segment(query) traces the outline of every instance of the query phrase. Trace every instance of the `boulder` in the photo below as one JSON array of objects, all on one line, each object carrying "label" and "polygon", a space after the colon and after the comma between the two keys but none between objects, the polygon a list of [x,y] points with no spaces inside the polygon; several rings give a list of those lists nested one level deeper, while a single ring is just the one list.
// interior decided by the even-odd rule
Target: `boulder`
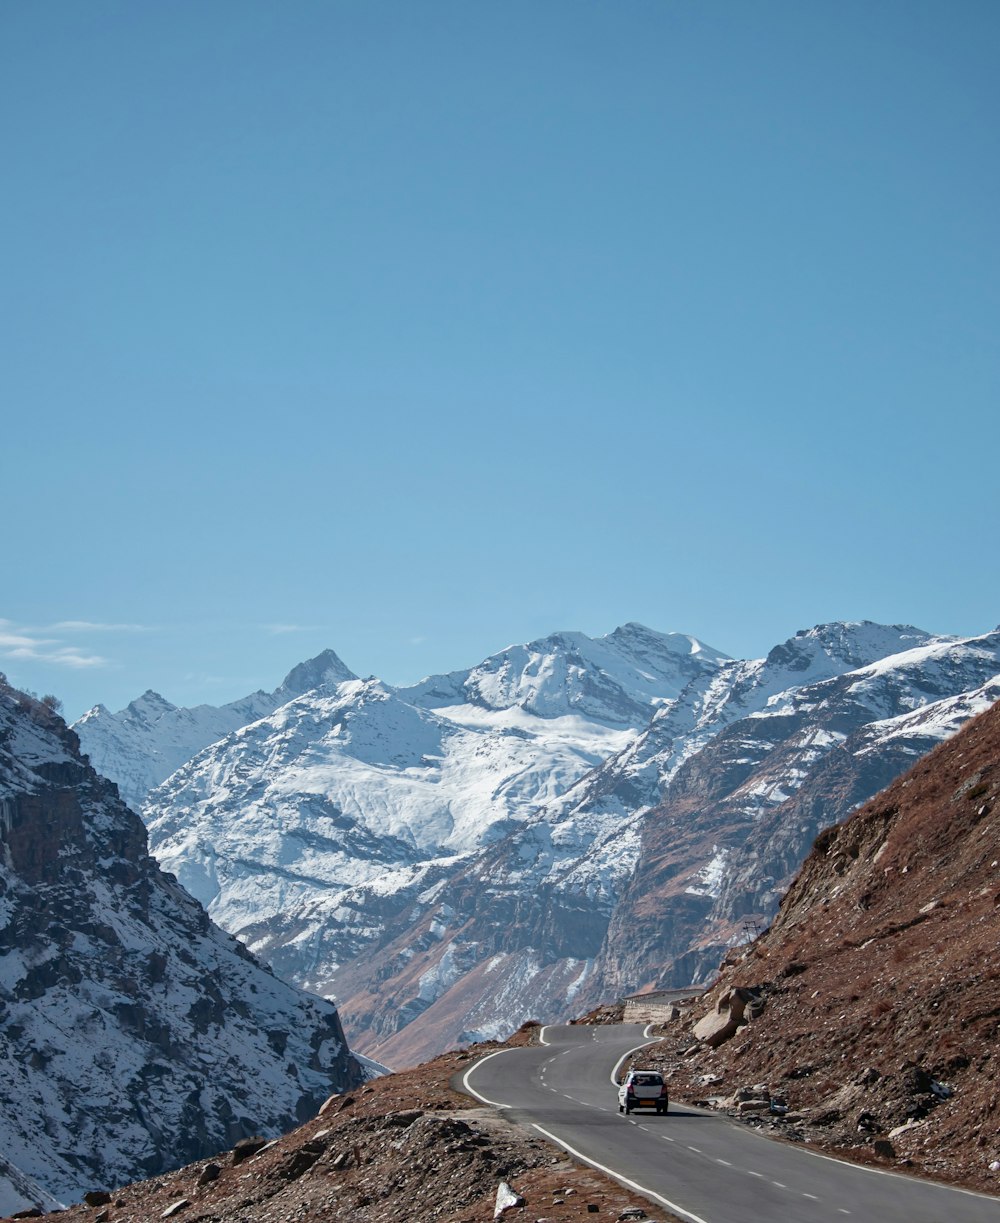
[{"label": "boulder", "polygon": [[735,987],[723,992],[720,996],[714,1011],[703,1017],[694,1027],[693,1034],[699,1041],[713,1048],[717,1047],[732,1037],[744,1022],[748,1005],[759,1000],[756,992],[744,987]]},{"label": "boulder", "polygon": [[231,1160],[232,1166],[237,1166],[264,1148],[267,1144],[267,1140],[262,1137],[253,1137],[240,1140],[233,1149],[231,1153]]},{"label": "boulder", "polygon": [[506,1211],[523,1206],[525,1202],[524,1197],[518,1193],[505,1181],[500,1181],[498,1188],[493,1219],[500,1219]]}]

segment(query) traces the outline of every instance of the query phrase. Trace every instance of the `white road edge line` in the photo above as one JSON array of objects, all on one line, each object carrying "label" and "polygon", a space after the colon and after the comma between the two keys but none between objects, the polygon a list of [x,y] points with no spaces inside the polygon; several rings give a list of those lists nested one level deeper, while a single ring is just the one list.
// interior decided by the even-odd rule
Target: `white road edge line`
[{"label": "white road edge line", "polygon": [[656,1200],[668,1209],[676,1212],[695,1223],[708,1223],[705,1219],[687,1210],[659,1194],[621,1175],[610,1168],[597,1162],[575,1149],[552,1133],[533,1123],[532,1127],[573,1156],[594,1168],[605,1173],[618,1182],[649,1198]]},{"label": "white road edge line", "polygon": [[[620,1068],[626,1059],[634,1053],[652,1043],[661,1043],[666,1038],[662,1037],[650,1038],[626,1051],[615,1064],[609,1076],[611,1082],[616,1088],[620,1086],[617,1077]],[[649,1028],[653,1025],[647,1025],[643,1035],[648,1034]]]},{"label": "white road edge line", "polygon": [[470,1086],[469,1075],[479,1067],[492,1058],[514,1050],[498,1050],[480,1059],[466,1071],[461,1080],[465,1089],[471,1096],[492,1107],[499,1109],[509,1109],[510,1105],[499,1103],[489,1099]]},{"label": "white road edge line", "polygon": [[[795,1150],[803,1155],[836,1164],[843,1168],[852,1170],[860,1174],[870,1174],[893,1179],[898,1179],[913,1183],[913,1177],[890,1169],[883,1169],[837,1157],[801,1144],[796,1144]],[[991,1202],[997,1200],[994,1195],[941,1182],[921,1179],[920,1183],[923,1188],[940,1190],[943,1194],[954,1193],[977,1198]],[[772,1143],[776,1141],[768,1135],[752,1127],[741,1128],[748,1138],[753,1138],[766,1143]]]}]

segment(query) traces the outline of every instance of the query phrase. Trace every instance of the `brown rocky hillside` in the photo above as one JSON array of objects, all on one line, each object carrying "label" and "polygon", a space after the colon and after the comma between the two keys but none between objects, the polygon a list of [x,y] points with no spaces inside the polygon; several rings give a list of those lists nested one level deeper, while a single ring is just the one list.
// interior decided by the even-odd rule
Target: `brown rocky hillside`
[{"label": "brown rocky hillside", "polygon": [[675,1095],[702,1098],[794,1139],[814,1142],[860,1157],[1000,1194],[1000,703],[983,713],[843,823],[820,834],[770,929],[746,950],[730,953],[717,983],[682,1024],[668,1025],[659,1057],[673,1072]]},{"label": "brown rocky hillside", "polygon": [[451,1083],[478,1057],[501,1048],[533,1042],[538,1025],[527,1024],[505,1044],[486,1043],[443,1055],[411,1070],[377,1079],[347,1094],[330,1098],[313,1120],[272,1143],[247,1139],[228,1151],[155,1179],[127,1185],[109,1194],[96,1193],[56,1217],[67,1223],[147,1223],[168,1218],[184,1223],[292,1223],[307,1219],[343,1220],[347,1223],[483,1223],[494,1218],[499,1183],[504,1182],[524,1201],[503,1212],[506,1223],[580,1223],[584,1220],[677,1223],[676,1218],[600,1174],[570,1160],[564,1153],[455,1090]]}]

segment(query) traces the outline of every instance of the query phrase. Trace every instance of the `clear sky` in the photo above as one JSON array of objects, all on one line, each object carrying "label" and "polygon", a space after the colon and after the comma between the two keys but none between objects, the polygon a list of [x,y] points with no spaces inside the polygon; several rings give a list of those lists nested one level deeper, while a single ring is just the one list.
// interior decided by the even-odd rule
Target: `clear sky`
[{"label": "clear sky", "polygon": [[729,654],[755,657],[799,628],[840,617],[910,622],[939,632],[982,633],[1000,621],[998,493],[1000,354],[1000,5],[994,0],[601,0],[44,0],[10,0],[0,7],[0,213],[4,236],[0,291],[0,478],[5,507],[0,573],[0,666],[15,683],[63,697],[70,718],[99,700],[116,709],[149,686],[178,703],[221,702],[277,683],[294,663],[331,645],[355,671],[399,683],[470,664],[510,643],[568,627],[599,635],[627,620],[692,633]]}]

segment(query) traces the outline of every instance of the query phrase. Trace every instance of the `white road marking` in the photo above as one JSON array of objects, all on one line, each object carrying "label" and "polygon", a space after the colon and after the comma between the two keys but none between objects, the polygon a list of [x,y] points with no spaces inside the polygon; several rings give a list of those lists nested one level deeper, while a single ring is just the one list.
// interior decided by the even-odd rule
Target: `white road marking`
[{"label": "white road marking", "polygon": [[648,1044],[661,1042],[666,1038],[660,1037],[653,1040],[647,1040],[626,1051],[620,1058],[613,1067],[609,1077],[611,1082],[616,1088],[620,1085],[617,1077],[620,1068],[627,1058],[639,1050],[645,1048]]},{"label": "white road marking", "polygon": [[473,1071],[492,1058],[514,1050],[499,1050],[487,1055],[468,1069],[462,1079],[463,1086],[470,1095],[486,1104],[499,1109],[508,1109],[510,1106],[489,1099],[474,1089],[469,1082],[469,1077]]},{"label": "white road marking", "polygon": [[715,1162],[721,1165],[729,1167],[734,1166],[730,1162],[720,1158],[716,1158]]},{"label": "white road marking", "polygon": [[821,1200],[817,1196],[807,1192],[803,1192],[802,1196],[816,1201]]},{"label": "white road marking", "polygon": [[707,1223],[707,1221],[657,1193],[621,1175],[610,1168],[595,1161],[574,1148],[550,1132],[533,1123],[533,1128],[558,1145],[574,1157],[603,1172],[622,1184],[661,1203],[668,1209],[680,1214],[694,1223]]},{"label": "white road marking", "polygon": [[776,1187],[783,1189],[787,1189],[787,1186],[785,1184],[775,1181],[770,1182]]}]

